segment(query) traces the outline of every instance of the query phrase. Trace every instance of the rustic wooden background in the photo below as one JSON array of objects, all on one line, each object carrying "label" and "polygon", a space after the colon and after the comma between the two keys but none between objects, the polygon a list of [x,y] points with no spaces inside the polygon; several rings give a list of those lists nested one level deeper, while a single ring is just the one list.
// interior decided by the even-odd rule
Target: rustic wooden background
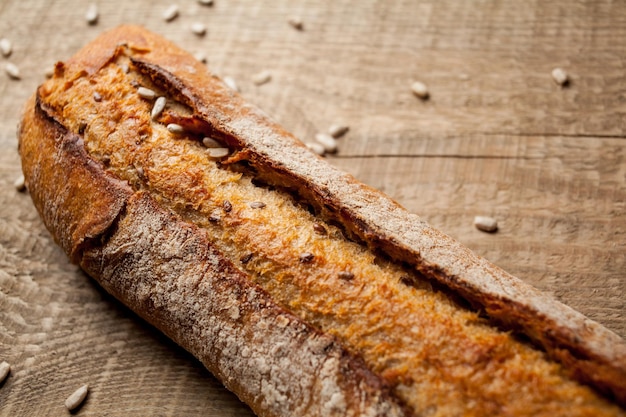
[{"label": "rustic wooden background", "polygon": [[[119,416],[243,416],[251,413],[194,359],[115,301],[70,263],[52,241],[33,208],[28,194],[16,192],[13,183],[20,173],[15,134],[21,107],[56,60],[63,60],[102,31],[122,23],[142,24],[192,51],[206,53],[211,71],[236,79],[244,95],[306,141],[336,122],[350,125],[350,132],[340,140],[340,152],[328,160],[373,186],[384,190],[411,210],[497,264],[626,337],[626,1],[407,0],[377,1],[216,0],[211,8],[190,0],[179,1],[180,16],[168,24],[161,18],[170,1],[99,1],[100,19],[90,27],[83,18],[90,2],[75,0],[1,0],[0,5],[0,35],[13,41],[11,57],[0,57],[0,66],[13,61],[21,70],[21,80],[13,80],[0,72],[0,359],[12,364],[11,376],[0,386],[0,416],[65,416],[64,400],[76,387],[89,382],[92,391],[78,415]],[[501,229],[495,234],[480,233],[472,225],[474,215],[496,216]],[[558,88],[549,75],[554,66],[566,69],[572,78],[568,88]],[[410,85],[417,79],[429,85],[431,99],[422,102],[411,94]],[[251,77],[263,69],[272,71],[271,83],[255,86]],[[191,33],[189,27],[195,21],[206,23],[209,32],[202,38]],[[291,15],[303,18],[304,30],[296,31],[286,22]]]}]

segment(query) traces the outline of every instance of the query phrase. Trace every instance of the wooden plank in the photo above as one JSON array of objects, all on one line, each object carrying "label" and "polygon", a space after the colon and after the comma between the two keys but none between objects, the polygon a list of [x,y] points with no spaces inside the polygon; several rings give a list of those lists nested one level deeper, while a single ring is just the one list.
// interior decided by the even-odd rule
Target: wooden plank
[{"label": "wooden plank", "polygon": [[[328,161],[387,193],[437,227],[489,259],[626,337],[626,142],[626,2],[477,0],[467,1],[387,0],[296,2],[288,1],[216,1],[212,8],[193,2],[180,3],[180,17],[166,24],[160,15],[170,3],[146,0],[98,3],[101,12],[98,24],[90,27],[83,18],[88,4],[75,0],[7,0],[0,2],[0,37],[11,38],[14,52],[0,61],[17,63],[23,78],[15,82],[0,73],[0,359],[12,363],[12,374],[0,388],[0,416],[64,415],[63,399],[86,381],[93,387],[81,415],[181,415],[234,416],[251,415],[248,409],[218,383],[200,364],[97,287],[94,282],[70,264],[44,228],[26,194],[14,192],[13,181],[20,173],[15,132],[22,104],[34,92],[50,64],[65,59],[100,32],[126,22],[144,25],[193,51],[206,53],[211,71],[236,78],[245,96],[305,141],[334,123],[347,123],[351,130],[340,142],[340,152]],[[501,229],[496,235],[479,232],[471,224],[474,214],[494,215]],[[561,90],[552,80],[549,72],[558,65],[571,74],[571,85]],[[426,82],[432,95],[426,102],[415,98],[408,87],[415,80]],[[250,78],[262,69],[272,71],[272,82],[256,87]],[[188,28],[195,20],[208,24],[208,35],[197,38]],[[288,16],[302,16],[305,30],[297,32],[287,24]]]}]

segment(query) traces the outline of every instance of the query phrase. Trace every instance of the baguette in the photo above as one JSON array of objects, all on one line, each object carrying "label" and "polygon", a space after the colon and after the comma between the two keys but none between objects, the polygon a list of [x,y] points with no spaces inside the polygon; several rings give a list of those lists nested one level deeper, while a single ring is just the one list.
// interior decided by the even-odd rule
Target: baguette
[{"label": "baguette", "polygon": [[[57,63],[53,75],[26,104],[19,132],[19,148],[27,187],[48,230],[72,260],[98,281],[100,285],[195,356],[259,416],[294,416],[359,415],[376,416],[521,415],[623,416],[626,403],[626,344],[619,336],[496,267],[410,213],[388,197],[332,167],[172,43],[139,27],[125,25],[100,36],[64,63]],[[152,114],[154,102],[137,94],[141,85],[166,98],[165,110]],[[211,137],[228,149],[228,156],[217,158],[201,144],[204,137]],[[517,333],[525,335],[532,343],[519,340]]]}]

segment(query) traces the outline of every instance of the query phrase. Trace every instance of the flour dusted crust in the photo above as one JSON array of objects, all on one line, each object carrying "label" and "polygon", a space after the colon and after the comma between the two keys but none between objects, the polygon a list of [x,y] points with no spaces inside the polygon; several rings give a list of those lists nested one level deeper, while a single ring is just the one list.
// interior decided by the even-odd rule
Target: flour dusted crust
[{"label": "flour dusted crust", "polygon": [[200,230],[161,208],[145,193],[132,193],[128,185],[106,175],[100,166],[87,157],[80,138],[65,129],[35,106],[32,100],[23,120],[20,147],[32,197],[58,242],[84,270],[96,278],[104,288],[197,357],[228,387],[261,416],[403,416],[405,410],[376,376],[338,344],[334,338],[318,331],[275,304],[262,289],[253,284],[225,258],[213,249]]},{"label": "flour dusted crust", "polygon": [[[316,157],[291,135],[205,70],[204,66],[169,42],[138,27],[124,26],[103,35],[65,63],[57,65],[55,75],[26,106],[20,137],[20,150],[28,188],[48,228],[69,256],[108,290],[203,361],[210,370],[260,415],[497,415],[554,415],[554,409],[573,415],[624,415],[621,411],[570,379],[574,378],[625,404],[626,347],[619,337],[484,260],[381,194]],[[427,288],[429,279],[445,285],[507,328],[524,333],[562,365],[556,365],[507,334],[487,326],[477,316]],[[206,161],[192,137],[170,138],[162,125],[169,122],[183,123],[187,129],[217,138],[234,152],[219,166]],[[148,104],[135,97],[135,84],[150,83],[175,104],[158,121],[150,121]],[[312,205],[315,215],[292,207],[292,193]],[[261,198],[268,210],[250,209],[247,199]],[[334,224],[370,249],[343,240]],[[226,214],[219,204],[228,195],[234,206]],[[375,259],[374,253],[382,251],[398,265]],[[252,174],[255,180],[272,187],[257,187],[247,178]],[[326,234],[317,237],[311,226],[318,225]],[[131,67],[130,75],[119,69],[120,62]],[[243,162],[244,175],[233,169]],[[102,102],[92,102],[96,90]],[[275,229],[286,228],[278,238]]]}]

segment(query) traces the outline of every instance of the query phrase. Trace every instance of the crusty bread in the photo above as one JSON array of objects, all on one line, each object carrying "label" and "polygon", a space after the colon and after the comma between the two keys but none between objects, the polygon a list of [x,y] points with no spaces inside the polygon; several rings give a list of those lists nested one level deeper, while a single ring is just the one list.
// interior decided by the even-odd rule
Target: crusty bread
[{"label": "crusty bread", "polygon": [[[490,264],[383,195],[329,165],[173,44],[138,27],[124,26],[102,35],[66,62],[57,64],[54,75],[26,105],[20,133],[20,152],[28,189],[49,230],[68,255],[107,290],[192,353],[260,416],[320,415],[625,415],[616,404],[626,405],[626,346],[618,336]],[[149,87],[168,100],[164,112],[151,118],[152,101],[136,94],[139,86]],[[230,149],[230,155],[217,161],[208,154],[201,141],[207,135]],[[522,332],[538,347],[532,347],[501,328]],[[172,133],[165,127],[172,122],[185,128],[183,133]],[[477,310],[470,310],[458,302],[459,295]]]}]

